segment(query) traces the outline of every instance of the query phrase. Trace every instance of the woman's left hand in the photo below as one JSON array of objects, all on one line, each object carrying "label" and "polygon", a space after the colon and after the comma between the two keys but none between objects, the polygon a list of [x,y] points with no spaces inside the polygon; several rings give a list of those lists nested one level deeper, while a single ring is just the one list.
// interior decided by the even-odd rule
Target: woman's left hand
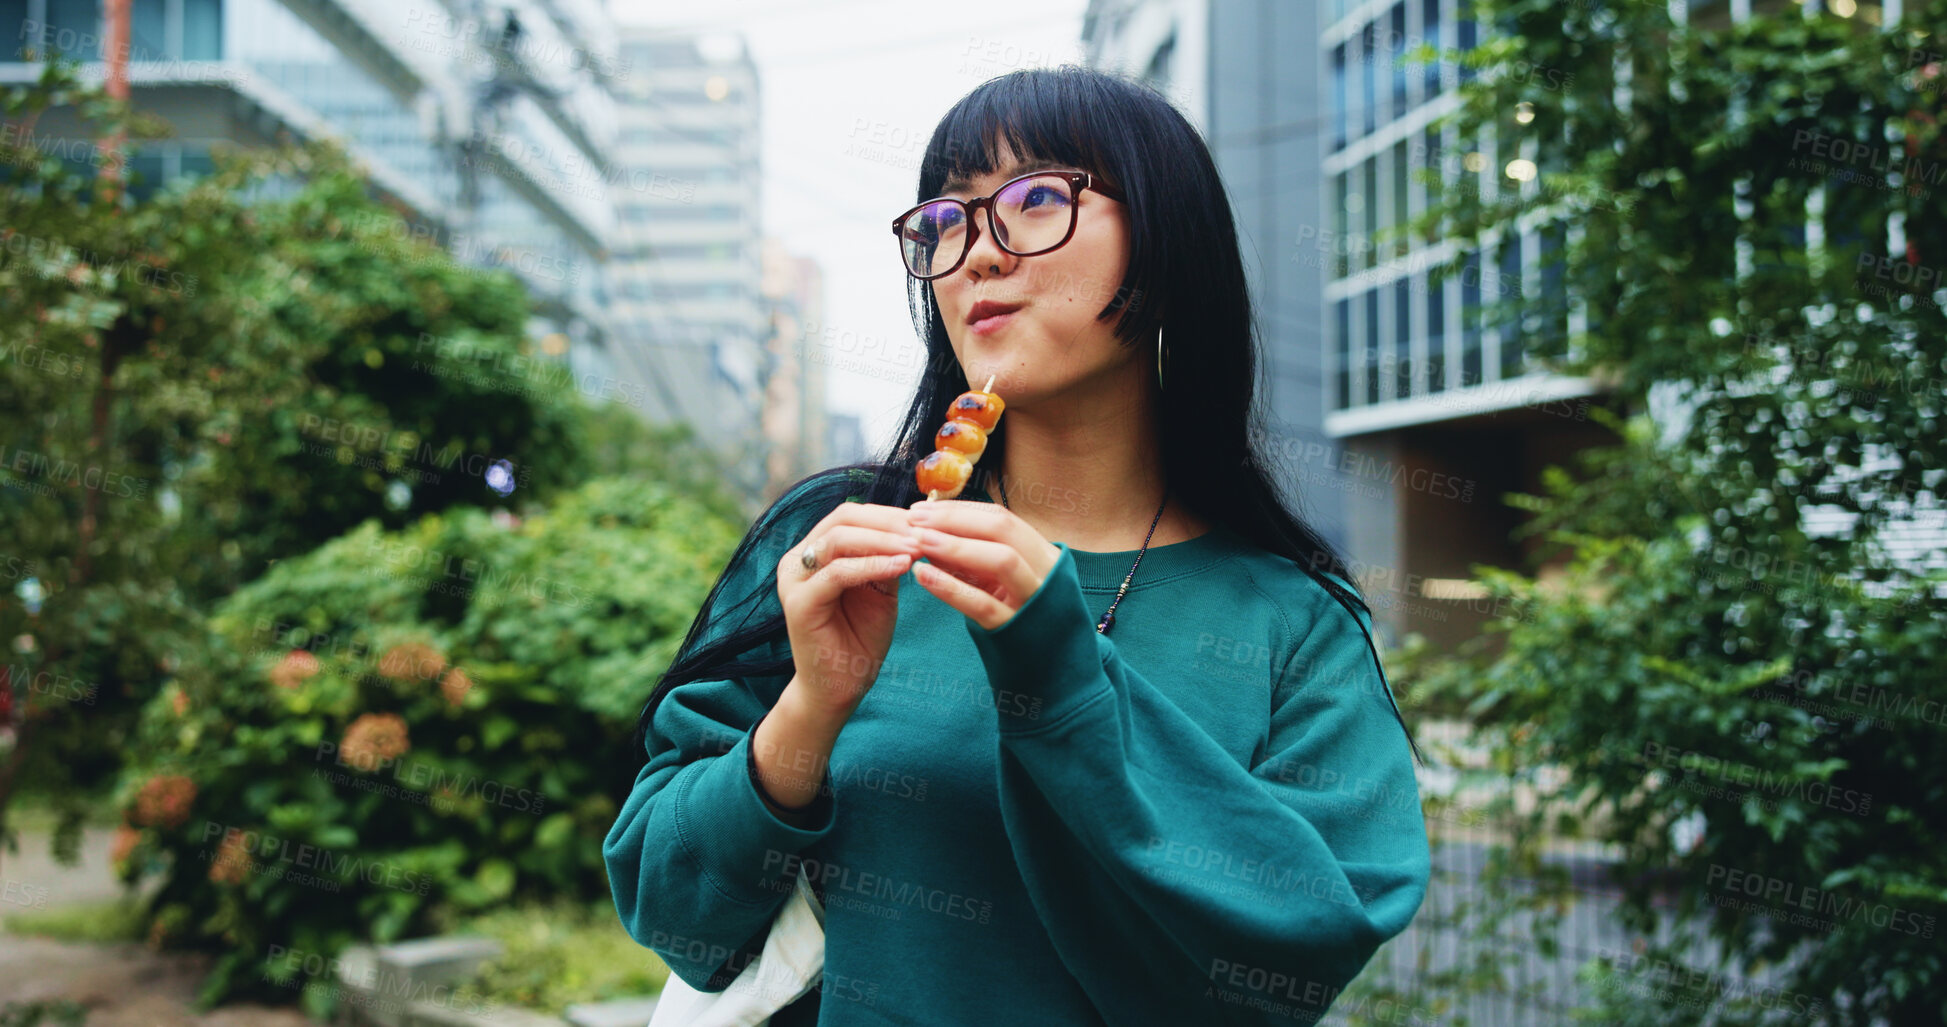
[{"label": "woman's left hand", "polygon": [[921,586],[986,629],[994,630],[1006,623],[1037,590],[1059,558],[1060,550],[1010,510],[997,504],[962,500],[923,500],[908,508],[926,563],[914,562],[911,572]]}]

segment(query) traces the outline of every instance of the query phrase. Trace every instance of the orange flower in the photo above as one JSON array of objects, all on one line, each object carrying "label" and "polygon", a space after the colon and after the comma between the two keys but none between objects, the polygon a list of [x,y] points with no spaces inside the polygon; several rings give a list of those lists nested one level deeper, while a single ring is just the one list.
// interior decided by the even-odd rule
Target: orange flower
[{"label": "orange flower", "polygon": [[454,706],[461,705],[473,686],[469,677],[458,667],[453,667],[447,671],[440,681],[441,692],[447,701]]},{"label": "orange flower", "polygon": [[213,858],[208,877],[212,882],[233,885],[242,883],[247,877],[254,862],[247,849],[245,832],[232,828],[227,831]]},{"label": "orange flower", "polygon": [[172,690],[170,698],[171,707],[175,715],[179,717],[184,715],[189,707],[188,698],[185,691],[178,686]]},{"label": "orange flower", "polygon": [[270,680],[279,687],[286,689],[294,689],[319,672],[320,664],[314,655],[303,649],[294,649],[287,653],[270,671]]},{"label": "orange flower", "polygon": [[119,827],[111,842],[110,859],[111,865],[119,872],[124,871],[133,851],[140,842],[143,834],[140,830],[125,824]]},{"label": "orange flower", "polygon": [[178,775],[161,775],[152,778],[144,784],[135,799],[134,807],[129,816],[131,823],[140,826],[152,826],[171,829],[179,826],[188,819],[190,806],[197,793],[196,785],[189,777]]},{"label": "orange flower", "polygon": [[410,748],[407,726],[402,718],[393,713],[366,713],[354,720],[347,728],[340,745],[340,760],[366,770],[374,769],[405,754]]},{"label": "orange flower", "polygon": [[436,678],[446,667],[445,657],[430,646],[415,641],[394,646],[383,655],[377,669],[381,675],[399,681],[430,680]]}]

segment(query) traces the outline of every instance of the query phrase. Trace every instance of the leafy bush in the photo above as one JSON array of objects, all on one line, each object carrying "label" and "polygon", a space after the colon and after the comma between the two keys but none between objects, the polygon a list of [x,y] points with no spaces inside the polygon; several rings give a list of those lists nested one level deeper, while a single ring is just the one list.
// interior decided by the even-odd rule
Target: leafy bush
[{"label": "leafy bush", "polygon": [[[1602,841],[1621,854],[1622,922],[1641,936],[1650,965],[1694,964],[1697,973],[1642,975],[1627,958],[1585,968],[1585,979],[1604,999],[1600,1022],[1867,1024],[1947,1023],[1947,977],[1938,922],[1947,912],[1941,711],[1947,708],[1947,563],[1929,549],[1946,492],[1947,434],[1940,431],[1947,335],[1938,268],[1947,247],[1947,129],[1938,118],[1941,60],[1922,43],[1947,23],[1947,0],[1914,0],[1888,25],[1807,6],[1745,20],[1651,4],[1565,5],[1534,0],[1479,0],[1467,9],[1490,38],[1463,59],[1476,72],[1441,128],[1466,146],[1493,136],[1503,173],[1441,179],[1414,231],[1454,244],[1436,273],[1462,272],[1470,249],[1492,268],[1521,228],[1561,243],[1527,282],[1502,280],[1477,322],[1521,346],[1523,371],[1558,371],[1611,384],[1622,439],[1517,503],[1534,512],[1532,555],[1563,562],[1554,578],[1481,570],[1490,597],[1509,611],[1445,682],[1444,708],[1465,704],[1495,765],[1528,790],[1527,808],[1504,808],[1511,838],[1479,875],[1484,889],[1536,876],[1541,839],[1562,833]],[[1718,987],[1761,977],[1785,1003],[1719,1001]],[[1534,176],[1519,189],[1506,157],[1519,152]],[[1496,976],[1523,965],[1502,957]]]},{"label": "leafy bush", "polygon": [[[215,174],[111,197],[91,184],[92,169],[38,150],[36,121],[51,110],[76,113],[83,139],[130,121],[131,139],[161,138],[167,126],[136,117],[60,61],[45,64],[41,80],[0,91],[0,418],[0,636],[11,643],[0,680],[0,749],[0,844],[9,836],[4,814],[14,794],[44,795],[59,806],[55,850],[70,853],[85,809],[117,776],[135,714],[177,664],[199,664],[207,607],[266,568],[374,517],[390,528],[455,504],[497,501],[481,473],[504,458],[517,489],[509,501],[541,500],[591,478],[579,438],[595,419],[627,440],[624,420],[587,412],[558,363],[528,351],[529,297],[512,272],[468,269],[410,233],[342,152],[326,144],[267,152],[220,153]],[[266,199],[261,184],[270,179],[303,181]]]},{"label": "leafy bush", "polygon": [[518,1006],[561,1016],[569,1005],[655,994],[669,977],[666,965],[630,937],[617,918],[611,900],[593,903],[559,901],[494,911],[465,923],[459,930],[492,938],[503,945],[503,955],[485,966],[471,986],[496,1007]]},{"label": "leafy bush", "polygon": [[154,862],[163,876],[146,924],[152,943],[221,951],[203,993],[207,1002],[295,985],[289,952],[334,955],[350,942],[409,937],[446,918],[528,897],[596,900],[609,894],[599,848],[640,755],[626,751],[635,718],[739,536],[738,527],[659,485],[604,478],[568,495],[553,511],[525,521],[462,507],[388,534],[369,523],[305,556],[285,561],[224,604],[213,620],[216,658],[187,668],[146,708],[121,797],[128,821],[116,857],[130,879]]}]

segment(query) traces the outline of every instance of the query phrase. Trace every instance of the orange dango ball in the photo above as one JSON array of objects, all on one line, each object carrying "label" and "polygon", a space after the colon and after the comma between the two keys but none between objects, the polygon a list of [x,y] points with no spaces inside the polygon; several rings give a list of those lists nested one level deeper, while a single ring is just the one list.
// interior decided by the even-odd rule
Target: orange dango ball
[{"label": "orange dango ball", "polygon": [[938,449],[919,461],[916,471],[916,479],[919,491],[930,498],[949,499],[955,498],[969,481],[972,471],[972,462],[960,452],[950,449]]},{"label": "orange dango ball", "polygon": [[948,419],[970,421],[984,432],[993,431],[1003,411],[1005,404],[998,395],[985,391],[970,391],[959,395],[948,408]]},{"label": "orange dango ball", "polygon": [[956,419],[947,421],[936,434],[936,449],[956,451],[966,457],[970,463],[977,463],[986,446],[986,431],[976,424],[970,421]]}]

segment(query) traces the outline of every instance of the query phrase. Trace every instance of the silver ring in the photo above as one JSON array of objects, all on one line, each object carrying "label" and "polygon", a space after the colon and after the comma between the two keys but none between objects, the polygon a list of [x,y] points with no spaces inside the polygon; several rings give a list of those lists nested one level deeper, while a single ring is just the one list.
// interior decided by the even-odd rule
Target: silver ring
[{"label": "silver ring", "polygon": [[808,572],[815,572],[819,566],[816,543],[811,543],[804,546],[801,551],[800,560],[801,566]]}]

